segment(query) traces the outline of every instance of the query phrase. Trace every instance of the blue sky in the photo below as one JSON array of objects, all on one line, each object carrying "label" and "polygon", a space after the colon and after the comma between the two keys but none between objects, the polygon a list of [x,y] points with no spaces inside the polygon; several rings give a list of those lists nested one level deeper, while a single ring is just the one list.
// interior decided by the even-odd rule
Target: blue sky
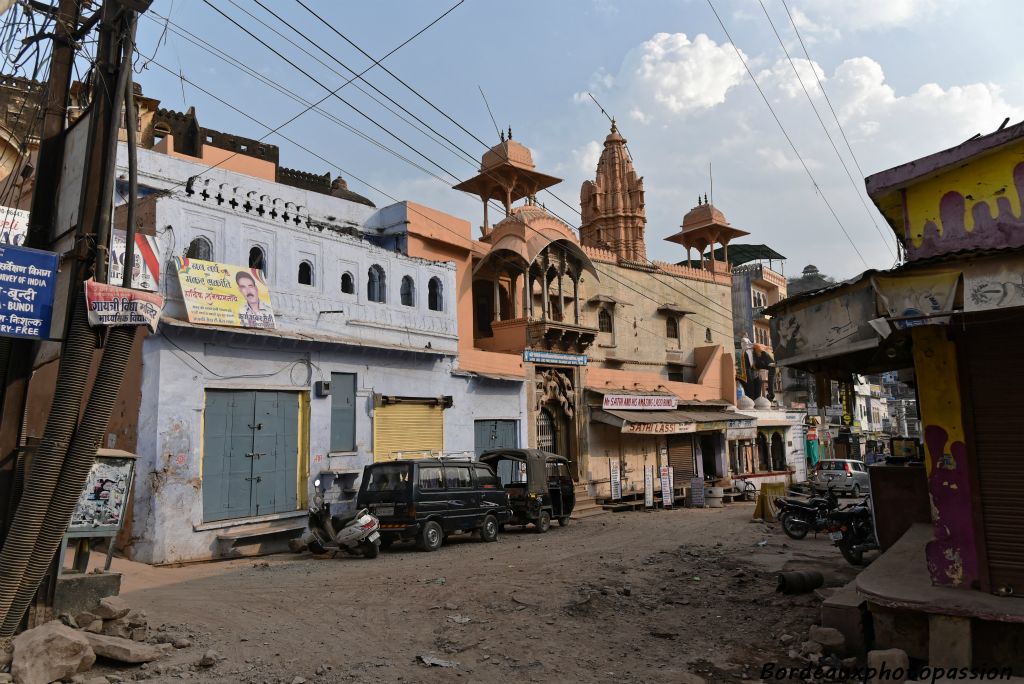
[{"label": "blue sky", "polygon": [[[498,140],[477,89],[482,86],[500,125],[533,150],[538,169],[566,179],[552,191],[577,210],[580,182],[592,176],[608,123],[585,93],[592,92],[618,121],[647,189],[648,257],[674,262],[684,258],[680,247],[660,239],[676,231],[682,217],[709,188],[708,164],[714,169],[714,202],[735,226],[751,232],[746,242],[765,242],[788,257],[787,275],[810,263],[841,278],[893,263],[891,231],[863,194],[863,183],[813,75],[819,75],[863,172],[869,174],[962,142],[975,133],[993,131],[1008,115],[1014,123],[1024,117],[1024,60],[1015,56],[1017,3],[949,0],[786,0],[814,63],[807,63],[781,0],[763,0],[855,182],[850,181],[805,96],[758,0],[712,1],[821,190],[819,194],[777,126],[705,0],[519,0],[515,3],[467,0],[442,21],[385,61],[389,68],[457,122],[490,145]],[[272,134],[267,140],[280,146],[282,165],[320,173],[346,171],[350,187],[382,206],[392,201],[354,179],[353,174],[397,198],[418,201],[480,223],[480,203],[449,188],[456,182],[438,166],[464,179],[476,173],[476,165],[449,151],[369,99],[351,83],[338,94],[417,151],[413,150],[332,97],[321,108],[442,178],[444,183],[312,111],[280,130],[327,162]],[[187,31],[215,45],[271,81],[315,102],[328,93],[200,0],[157,0],[139,26],[140,51],[273,128],[306,107],[207,53],[174,32]],[[293,32],[251,0],[215,0],[218,7],[333,90],[347,79],[333,57],[359,72],[371,62],[292,0],[260,0],[297,29]],[[449,8],[456,0],[302,1],[374,57],[382,56]],[[260,139],[269,131],[153,64],[136,77],[146,93],[172,110],[195,106],[203,126]],[[478,159],[485,147],[382,71],[374,68],[364,78]],[[578,226],[578,214],[552,196],[538,198],[563,219]],[[247,16],[239,7],[266,21],[330,68]],[[831,204],[865,261],[846,239],[821,196]],[[171,19],[164,41],[158,43],[165,24],[157,15]]]}]

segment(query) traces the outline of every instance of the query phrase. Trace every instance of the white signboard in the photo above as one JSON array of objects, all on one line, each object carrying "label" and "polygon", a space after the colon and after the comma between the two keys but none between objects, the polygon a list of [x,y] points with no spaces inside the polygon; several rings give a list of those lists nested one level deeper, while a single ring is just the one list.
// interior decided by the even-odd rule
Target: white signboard
[{"label": "white signboard", "polygon": [[[161,273],[160,264],[160,252],[157,238],[153,236],[142,235],[137,233],[135,237],[134,258],[134,264],[131,287],[152,292],[159,291]],[[126,255],[126,242],[127,234],[125,230],[114,229],[112,236],[112,245],[109,269],[109,283],[119,285],[123,282],[123,266]]]},{"label": "white signboard", "polygon": [[653,508],[655,504],[654,501],[654,473],[655,467],[651,465],[645,465],[644,471],[645,485],[645,508]]},{"label": "white signboard", "polygon": [[640,434],[677,434],[692,433],[697,431],[697,425],[695,422],[681,423],[637,423],[625,422],[621,429],[621,433]]},{"label": "white signboard", "polygon": [[662,494],[662,503],[665,508],[671,508],[673,503],[673,493],[672,480],[673,476],[672,469],[667,466],[660,467],[660,475]]},{"label": "white signboard", "polygon": [[610,478],[611,498],[614,500],[620,500],[622,497],[621,482],[621,473],[620,462],[618,458],[609,459]]},{"label": "white signboard", "polygon": [[678,398],[674,396],[656,395],[639,395],[607,394],[603,396],[602,409],[647,410],[675,410],[678,405]]},{"label": "white signboard", "polygon": [[19,246],[23,245],[27,236],[29,217],[29,212],[22,210],[6,207],[0,207],[0,244]]}]

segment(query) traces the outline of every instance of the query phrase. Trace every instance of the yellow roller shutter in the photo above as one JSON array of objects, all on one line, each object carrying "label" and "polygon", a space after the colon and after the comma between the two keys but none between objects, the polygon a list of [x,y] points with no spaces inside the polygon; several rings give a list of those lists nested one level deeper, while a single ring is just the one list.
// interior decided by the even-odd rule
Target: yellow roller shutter
[{"label": "yellow roller shutter", "polygon": [[399,403],[380,406],[374,410],[374,461],[386,461],[401,457],[408,458],[440,456],[443,448],[443,406],[437,405],[406,403]]}]

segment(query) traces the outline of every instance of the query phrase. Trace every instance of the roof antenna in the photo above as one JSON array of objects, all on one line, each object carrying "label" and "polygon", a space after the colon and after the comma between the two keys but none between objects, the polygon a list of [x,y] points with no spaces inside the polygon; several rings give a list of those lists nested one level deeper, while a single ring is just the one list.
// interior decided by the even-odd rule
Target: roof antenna
[{"label": "roof antenna", "polygon": [[1002,123],[996,131],[1000,131],[1004,129],[1010,120],[1010,117],[1006,117]]},{"label": "roof antenna", "polygon": [[502,132],[500,131],[490,107],[487,99],[481,86],[478,83],[478,88],[484,102],[489,115],[497,133],[498,131],[501,138],[504,142],[504,137]]},{"label": "roof antenna", "polygon": [[712,165],[709,160],[709,178],[710,184],[711,204],[713,204],[713,182]]}]

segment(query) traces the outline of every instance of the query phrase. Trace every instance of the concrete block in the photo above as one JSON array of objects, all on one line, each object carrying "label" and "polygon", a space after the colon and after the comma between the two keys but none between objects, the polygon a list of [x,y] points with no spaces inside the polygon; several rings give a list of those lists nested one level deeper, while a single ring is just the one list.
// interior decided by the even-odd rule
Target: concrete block
[{"label": "concrete block", "polygon": [[873,647],[880,650],[898,648],[906,652],[911,658],[924,661],[928,660],[928,618],[926,614],[912,611],[894,611],[869,604],[873,634]]},{"label": "concrete block", "polygon": [[121,582],[121,575],[117,573],[93,573],[89,574],[75,573],[66,573],[59,576],[56,583],[53,608],[54,614],[63,614],[76,615],[82,612],[92,612],[103,598],[110,596],[115,596],[119,593]]},{"label": "concrete block", "polygon": [[837,629],[830,627],[812,626],[809,633],[809,640],[821,644],[825,652],[840,656],[844,655],[846,648],[846,641],[844,635]]},{"label": "concrete block", "polygon": [[930,615],[928,620],[929,628],[929,665],[936,667],[951,668],[970,667],[972,663],[972,624],[969,618],[935,615]]},{"label": "concrete block", "polygon": [[837,629],[845,639],[846,651],[851,654],[862,655],[866,652],[871,632],[871,616],[867,610],[866,603],[856,591],[852,582],[835,591],[823,601],[820,611],[822,627]]},{"label": "concrete block", "polygon": [[869,684],[877,682],[889,682],[897,684],[907,681],[909,673],[909,657],[905,651],[896,648],[883,650],[868,651],[866,665],[869,672],[873,672],[874,676],[868,680]]}]

